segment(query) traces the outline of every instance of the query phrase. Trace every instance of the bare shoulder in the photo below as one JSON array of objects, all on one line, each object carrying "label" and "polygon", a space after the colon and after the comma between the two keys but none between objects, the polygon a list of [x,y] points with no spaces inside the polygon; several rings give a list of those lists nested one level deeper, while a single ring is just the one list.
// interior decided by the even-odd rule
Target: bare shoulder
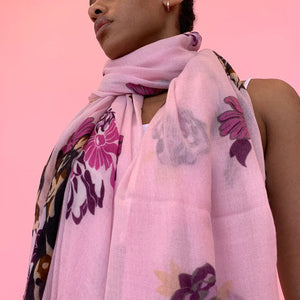
[{"label": "bare shoulder", "polygon": [[248,87],[248,91],[254,106],[257,108],[263,119],[267,122],[269,118],[272,118],[272,115],[280,113],[281,117],[292,112],[296,109],[295,114],[300,108],[300,101],[299,97],[294,88],[284,81],[277,79],[252,79]]},{"label": "bare shoulder", "polygon": [[265,131],[265,163],[267,179],[266,184],[270,205],[273,215],[277,234],[278,268],[281,283],[286,299],[300,299],[300,251],[300,178],[300,100],[296,91],[287,83],[281,80],[275,79],[254,79],[250,81],[248,89],[257,119],[261,121],[262,126]]},{"label": "bare shoulder", "polygon": [[290,122],[290,126],[293,126],[298,124],[300,120],[300,99],[293,87],[292,87],[287,83],[278,79],[252,79],[247,89],[251,99],[253,106],[256,118],[261,134],[263,147],[266,155],[267,149],[271,136],[278,135],[282,131],[278,131],[285,121],[285,120],[294,121],[294,125]]},{"label": "bare shoulder", "polygon": [[[268,177],[269,189],[273,190],[272,183],[276,182],[281,179],[281,175],[285,173],[288,178],[293,172],[297,172],[297,183],[299,187],[300,173],[300,158],[299,154],[300,148],[300,98],[294,89],[287,83],[281,80],[275,79],[252,79],[248,87],[248,90],[258,122],[263,129],[265,136],[265,158],[266,170]],[[297,165],[297,170],[294,169]]]}]

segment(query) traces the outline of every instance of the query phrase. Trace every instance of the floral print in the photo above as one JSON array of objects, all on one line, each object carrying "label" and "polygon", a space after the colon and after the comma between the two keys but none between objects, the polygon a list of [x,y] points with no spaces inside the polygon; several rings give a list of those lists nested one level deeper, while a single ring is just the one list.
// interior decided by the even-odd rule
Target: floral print
[{"label": "floral print", "polygon": [[242,109],[238,101],[235,97],[230,96],[230,97],[225,97],[224,102],[228,104],[232,107],[233,110],[227,111],[221,114],[218,118],[219,122],[223,123],[220,127],[220,132],[221,136],[225,136],[229,134],[231,139],[249,139],[250,137],[247,125],[244,116]]},{"label": "floral print", "polygon": [[198,44],[199,43],[200,43],[202,39],[199,33],[197,32],[187,32],[189,33],[184,33],[184,35],[190,37],[188,36],[192,37],[191,45],[192,47],[196,47]]},{"label": "floral print", "polygon": [[[46,217],[44,225],[39,229],[38,223],[40,210],[37,204],[36,209],[35,224],[36,238],[27,280],[27,284],[24,299],[42,299],[47,278],[56,241],[64,196],[68,178],[71,182],[70,196],[67,203],[67,219],[71,216],[75,224],[79,224],[88,211],[91,215],[95,214],[96,207],[103,207],[103,201],[105,193],[104,181],[100,182],[100,188],[92,179],[91,173],[88,167],[98,170],[102,165],[106,171],[111,166],[110,182],[113,187],[115,179],[115,168],[113,164],[112,156],[117,157],[121,152],[121,148],[123,137],[119,136],[114,119],[116,115],[109,108],[100,118],[96,125],[94,118],[90,117],[84,120],[77,130],[71,135],[66,144],[59,152],[57,158],[55,168],[55,173],[48,192],[45,205]],[[85,197],[79,208],[79,216],[72,211],[74,205],[75,195],[78,191],[79,184],[84,187]],[[39,188],[39,194],[44,184],[44,171],[43,173]]]},{"label": "floral print", "polygon": [[210,291],[214,287],[216,283],[215,270],[210,264],[207,263],[201,267],[197,268],[191,275],[184,273],[179,274],[180,289],[177,290],[171,298],[171,300],[183,300],[187,299],[194,300],[201,300],[207,297],[211,297],[216,295],[216,290]]},{"label": "floral print", "polygon": [[120,154],[123,140],[123,137],[119,135],[115,121],[115,114],[110,108],[100,119],[96,125],[94,131],[91,136],[90,139],[84,148],[84,161],[88,162],[89,166],[95,170],[99,170],[103,165],[107,171],[111,167],[112,169],[110,179],[111,186],[114,187],[115,181],[115,166],[113,163],[115,159],[117,159]]},{"label": "floral print", "polygon": [[142,85],[131,83],[127,83],[126,85],[129,89],[135,93],[145,96],[151,96],[158,95],[162,93],[167,91],[167,89],[162,89],[150,87],[147,87]]},{"label": "floral print", "polygon": [[[83,122],[68,141],[68,143],[59,151],[56,162],[55,169],[55,173],[48,192],[45,205],[46,217],[45,222],[41,229],[38,230],[39,224],[34,225],[37,234],[27,280],[27,284],[24,299],[28,300],[35,299],[42,299],[43,294],[49,270],[53,252],[55,246],[63,201],[66,185],[71,172],[73,160],[79,155],[88,139],[90,133],[88,133],[87,129],[92,127],[88,125],[94,120],[88,119]],[[39,189],[39,191],[44,183],[44,173],[43,173]],[[39,219],[40,212],[37,205],[36,212],[36,218]],[[34,296],[38,294],[38,298]]]},{"label": "floral print", "polygon": [[154,275],[161,281],[161,285],[156,290],[157,293],[171,300],[205,300],[203,299],[212,300],[243,300],[243,298],[232,292],[233,288],[233,284],[230,280],[225,282],[218,287],[217,288],[216,275],[214,267],[208,263],[205,264],[195,269],[191,275],[186,273],[181,272],[179,267],[171,258],[170,263],[170,270],[169,272],[154,270]]},{"label": "floral print", "polygon": [[90,117],[85,120],[73,134],[72,134],[67,143],[62,149],[62,150],[64,154],[71,150],[76,144],[79,140],[81,138],[86,135],[89,135],[92,131],[95,125],[93,123],[94,119]]},{"label": "floral print", "polygon": [[[103,208],[103,200],[105,191],[104,187],[104,183],[102,179],[101,187],[99,193],[96,192],[95,185],[92,181],[91,175],[89,171],[86,167],[84,159],[84,153],[83,151],[78,160],[78,164],[77,162],[76,170],[72,172],[71,179],[71,190],[69,199],[67,205],[67,209],[66,218],[67,220],[72,213],[72,218],[75,224],[79,224],[88,211],[93,215],[95,215],[95,211],[96,207]],[[85,188],[86,197],[85,197],[83,202],[79,208],[79,215],[77,215],[72,211],[72,207],[74,203],[74,198],[76,193],[78,193],[78,185],[80,180],[82,182]]]},{"label": "floral print", "polygon": [[[174,120],[171,116],[167,116],[158,123],[152,130],[152,138],[157,140],[156,150],[157,156],[161,163],[175,166],[182,165],[192,165],[196,163],[197,159],[200,154],[205,154],[209,152],[209,139],[206,130],[206,124],[196,118],[191,110],[185,109],[178,109],[178,119]],[[177,127],[179,122],[179,129]]]},{"label": "floral print", "polygon": [[218,116],[218,121],[223,124],[219,127],[220,135],[223,136],[229,135],[231,140],[236,140],[232,145],[230,149],[230,156],[233,157],[235,156],[240,164],[246,167],[246,159],[252,147],[249,141],[250,137],[249,131],[246,123],[243,111],[237,99],[233,96],[229,96],[224,99],[225,103],[231,106],[232,110],[225,112]]},{"label": "floral print", "polygon": [[181,288],[180,287],[178,280],[178,276],[181,272],[179,266],[171,259],[169,264],[170,272],[162,271],[158,270],[154,270],[154,273],[159,280],[160,280],[161,284],[156,290],[160,295],[167,297],[170,297],[175,293],[173,292]]},{"label": "floral print", "polygon": [[239,78],[237,74],[229,63],[220,55],[216,52],[214,51],[212,52],[216,55],[228,77],[232,80],[237,87],[238,89],[245,88],[242,82]]},{"label": "floral print", "polygon": [[110,167],[113,161],[112,154],[116,154],[117,152],[119,136],[115,122],[111,122],[107,127],[106,131],[100,122],[96,125],[95,129],[88,142],[84,148],[85,152],[85,159],[91,167],[97,170],[102,166],[104,166],[106,171]]},{"label": "floral print", "polygon": [[[74,164],[73,170],[70,176],[71,187],[67,205],[66,220],[72,215],[72,219],[76,225],[79,225],[88,212],[94,216],[97,207],[102,208],[105,191],[108,186],[105,186],[104,181],[98,182],[93,182],[92,173],[103,167],[106,172],[110,167],[110,188],[114,187],[116,177],[116,173],[115,169],[116,161],[121,152],[121,148],[124,137],[119,135],[115,122],[115,114],[110,107],[97,123],[88,141],[84,147],[82,152]],[[79,194],[80,192],[80,197],[76,197],[76,203],[75,200],[75,196]]]}]

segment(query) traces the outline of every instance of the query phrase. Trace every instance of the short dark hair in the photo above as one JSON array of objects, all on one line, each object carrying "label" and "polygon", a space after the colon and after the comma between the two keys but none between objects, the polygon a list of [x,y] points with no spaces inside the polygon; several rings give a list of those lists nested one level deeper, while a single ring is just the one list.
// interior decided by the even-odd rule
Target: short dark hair
[{"label": "short dark hair", "polygon": [[193,8],[193,0],[184,0],[181,4],[181,8],[179,13],[179,17],[180,33],[188,32],[193,30],[194,24],[195,16]]}]

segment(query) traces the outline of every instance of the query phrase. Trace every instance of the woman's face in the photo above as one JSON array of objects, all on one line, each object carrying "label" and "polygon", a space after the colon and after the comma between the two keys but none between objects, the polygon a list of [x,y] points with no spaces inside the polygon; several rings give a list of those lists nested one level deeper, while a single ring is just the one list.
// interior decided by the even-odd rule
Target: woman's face
[{"label": "woman's face", "polygon": [[115,59],[125,55],[143,46],[161,39],[173,36],[180,33],[178,27],[178,19],[179,5],[173,7],[169,13],[163,4],[162,0],[91,0],[88,13],[93,22],[102,17],[108,18],[112,22],[99,34],[96,37],[106,55],[111,59]]}]

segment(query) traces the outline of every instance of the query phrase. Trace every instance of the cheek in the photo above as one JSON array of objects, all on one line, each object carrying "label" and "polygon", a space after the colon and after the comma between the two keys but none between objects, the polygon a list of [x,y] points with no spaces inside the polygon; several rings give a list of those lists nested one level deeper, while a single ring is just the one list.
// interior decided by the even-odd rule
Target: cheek
[{"label": "cheek", "polygon": [[152,16],[151,14],[142,13],[129,16],[123,16],[122,20],[118,24],[118,33],[120,39],[128,39],[137,42],[138,40],[142,41],[152,35],[156,36],[158,32],[162,30],[163,26],[164,26],[160,19],[156,16]]},{"label": "cheek", "polygon": [[124,25],[118,24],[118,25],[111,28],[109,29],[112,29],[102,40],[100,44],[102,48],[106,55],[107,56],[111,59],[115,59],[124,55],[132,51],[134,47],[135,42],[134,41],[136,40],[135,35],[129,28],[130,27],[124,28]]},{"label": "cheek", "polygon": [[152,27],[158,22],[153,22],[153,20],[159,21],[160,17],[159,16],[163,7],[161,0],[122,0],[119,4],[115,9],[116,16],[116,20],[118,20],[125,26],[133,27],[138,30],[140,26],[144,27],[140,29],[145,29],[149,26]]},{"label": "cheek", "polygon": [[[149,4],[147,7],[145,4],[134,11],[133,8],[136,5],[131,5],[127,3],[126,9],[124,4],[118,7],[118,14],[116,10],[114,21],[111,25],[111,27],[107,33],[103,38],[101,42],[101,46],[107,56],[112,59],[122,56],[144,45],[154,41],[159,35],[164,26],[162,18],[158,16],[158,12],[154,11],[154,7],[149,8]],[[152,0],[150,1],[156,2]]]}]

